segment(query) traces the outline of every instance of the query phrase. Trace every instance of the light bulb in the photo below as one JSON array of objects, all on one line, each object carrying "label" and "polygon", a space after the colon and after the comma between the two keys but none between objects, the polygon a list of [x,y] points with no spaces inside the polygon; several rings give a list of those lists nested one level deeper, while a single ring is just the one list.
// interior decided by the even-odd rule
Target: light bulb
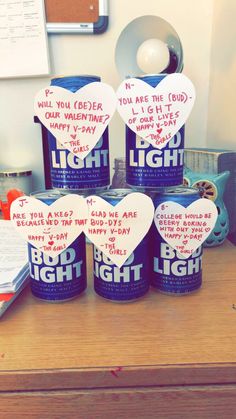
[{"label": "light bulb", "polygon": [[170,60],[170,53],[167,45],[162,41],[158,39],[148,39],[142,43],[138,49],[137,54],[137,63],[140,69],[145,73],[161,73],[164,69],[168,67]]}]

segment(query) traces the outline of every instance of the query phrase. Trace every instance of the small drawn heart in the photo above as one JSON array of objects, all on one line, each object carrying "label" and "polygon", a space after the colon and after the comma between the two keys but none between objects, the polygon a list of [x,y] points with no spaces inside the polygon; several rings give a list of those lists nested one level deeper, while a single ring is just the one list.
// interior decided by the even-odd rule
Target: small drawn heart
[{"label": "small drawn heart", "polygon": [[[180,254],[185,258],[189,257],[194,253],[196,249],[202,245],[213,229],[218,215],[217,207],[212,201],[202,198],[200,198],[191,204],[186,208],[176,202],[168,201],[161,204],[156,208],[154,219],[156,227],[159,233],[166,242]],[[171,232],[166,226],[165,222],[167,222],[171,219]]]},{"label": "small drawn heart", "polygon": [[[116,104],[117,100],[116,95],[112,87],[104,83],[94,82],[83,87],[74,93],[57,86],[51,86],[39,91],[35,97],[34,106],[35,113],[43,124],[62,145],[72,153],[82,159],[86,157],[95,146],[103,134],[111,119],[116,109]],[[73,140],[77,137],[79,145],[75,145]]]},{"label": "small drawn heart", "polygon": [[162,130],[162,128],[156,130],[158,134],[161,134]]},{"label": "small drawn heart", "polygon": [[[27,197],[23,203],[18,197],[11,205],[11,222],[21,236],[32,245],[44,253],[53,258],[59,255],[64,250],[82,233],[84,224],[87,222],[88,209],[85,199],[81,196],[74,194],[69,194],[58,199],[50,205],[48,205],[38,199],[31,197]],[[54,240],[49,239],[48,232],[44,227],[50,224],[50,233]],[[20,219],[24,219],[24,223],[19,223]],[[52,247],[49,251],[48,245]]]},{"label": "small drawn heart", "polygon": [[[191,81],[185,75],[178,73],[174,73],[167,76],[154,88],[142,80],[134,78],[127,79],[122,82],[117,91],[118,102],[117,109],[125,123],[138,135],[143,139],[147,141],[155,148],[161,149],[167,145],[167,144],[185,123],[192,109],[195,99],[195,89]],[[162,129],[159,133],[160,121],[162,122]]]},{"label": "small drawn heart", "polygon": [[[89,196],[87,199],[89,215],[84,230],[88,238],[117,266],[121,267],[141,241],[148,231],[153,221],[154,209],[152,201],[148,196],[138,192],[134,192],[127,195],[118,203],[114,206],[98,196]],[[99,228],[94,228],[95,225],[103,226]],[[134,217],[126,215],[128,214],[135,214]],[[115,212],[115,218],[111,215]],[[94,224],[95,221],[99,224]],[[103,232],[101,234],[101,228]]]}]

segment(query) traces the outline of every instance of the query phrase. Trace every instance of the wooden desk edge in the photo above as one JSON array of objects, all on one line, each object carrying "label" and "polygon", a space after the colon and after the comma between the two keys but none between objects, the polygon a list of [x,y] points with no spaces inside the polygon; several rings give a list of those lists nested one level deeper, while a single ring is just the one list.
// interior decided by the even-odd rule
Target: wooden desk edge
[{"label": "wooden desk edge", "polygon": [[0,372],[0,391],[50,390],[87,389],[109,388],[157,386],[173,386],[186,385],[190,386],[195,385],[235,384],[236,384],[236,363],[224,363],[220,364],[199,364],[148,366],[144,366],[134,367],[130,366],[124,367],[119,366],[98,368],[74,369],[54,369],[19,371],[4,371]]}]

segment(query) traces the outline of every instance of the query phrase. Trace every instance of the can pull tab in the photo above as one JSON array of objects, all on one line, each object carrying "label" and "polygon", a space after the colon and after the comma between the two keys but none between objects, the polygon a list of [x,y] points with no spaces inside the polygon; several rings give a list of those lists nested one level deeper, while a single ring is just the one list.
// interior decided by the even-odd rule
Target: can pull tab
[{"label": "can pull tab", "polygon": [[13,201],[17,198],[24,195],[24,192],[19,189],[12,189],[8,191],[6,195],[7,197],[7,201],[5,202],[0,200],[0,208],[2,212],[3,218],[5,220],[10,220],[10,208]]}]

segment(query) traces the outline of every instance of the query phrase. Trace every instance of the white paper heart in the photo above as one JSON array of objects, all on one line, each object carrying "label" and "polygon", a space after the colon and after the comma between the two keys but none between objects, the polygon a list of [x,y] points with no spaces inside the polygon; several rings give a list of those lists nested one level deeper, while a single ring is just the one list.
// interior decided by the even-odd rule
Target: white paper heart
[{"label": "white paper heart", "polygon": [[48,205],[36,198],[25,196],[17,198],[11,205],[11,220],[15,228],[23,238],[45,254],[54,258],[65,250],[82,232],[87,221],[88,209],[85,199],[81,196],[72,194],[61,197],[50,205]]},{"label": "white paper heart", "polygon": [[153,220],[154,208],[152,201],[149,197],[141,193],[134,192],[128,195],[121,200],[118,204],[114,206],[107,202],[103,198],[96,196],[91,196],[87,198],[88,208],[89,214],[87,223],[84,230],[87,236],[107,257],[111,259],[114,264],[121,267],[149,230]]},{"label": "white paper heart", "polygon": [[56,138],[63,146],[81,159],[84,159],[94,147],[99,140],[109,123],[116,109],[116,95],[112,87],[104,83],[95,82],[82,87],[75,94],[63,88],[56,86],[50,86],[38,92],[35,98],[34,105],[35,113],[43,124]]},{"label": "white paper heart", "polygon": [[143,139],[147,141],[155,148],[162,149],[179,130],[185,123],[192,109],[195,99],[195,89],[191,81],[185,75],[178,73],[174,73],[167,76],[154,88],[143,81],[139,79],[133,78],[128,79],[122,82],[117,91],[118,102],[117,109],[125,123],[138,135]]},{"label": "white paper heart", "polygon": [[154,219],[157,230],[166,242],[180,254],[185,258],[190,257],[194,252],[205,240],[213,230],[218,214],[216,206],[212,201],[202,198],[195,201],[186,208],[176,202],[168,201],[160,204],[156,209]]}]

